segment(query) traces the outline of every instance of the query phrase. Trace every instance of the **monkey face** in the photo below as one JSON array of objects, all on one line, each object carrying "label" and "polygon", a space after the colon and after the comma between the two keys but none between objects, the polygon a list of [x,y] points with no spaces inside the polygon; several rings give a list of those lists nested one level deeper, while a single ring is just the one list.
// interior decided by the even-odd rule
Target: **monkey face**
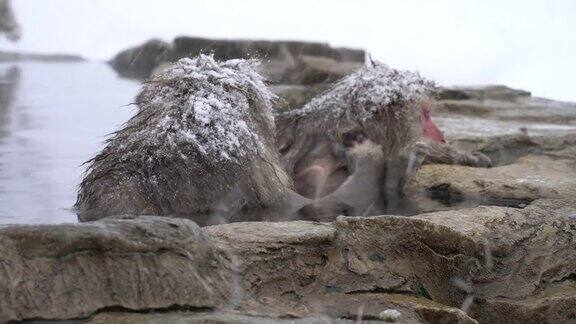
[{"label": "monkey face", "polygon": [[422,130],[422,136],[426,139],[432,140],[434,142],[443,143],[447,142],[446,141],[443,134],[433,121],[432,122],[431,115],[431,103],[426,101],[427,102],[422,102],[419,106],[420,111],[419,113],[420,119],[420,123]]}]

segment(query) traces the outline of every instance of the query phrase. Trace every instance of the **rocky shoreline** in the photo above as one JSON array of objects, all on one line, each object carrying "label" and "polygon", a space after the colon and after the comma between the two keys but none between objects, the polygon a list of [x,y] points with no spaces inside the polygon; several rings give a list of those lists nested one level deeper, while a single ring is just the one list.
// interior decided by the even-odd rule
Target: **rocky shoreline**
[{"label": "rocky shoreline", "polygon": [[47,62],[45,63],[54,62],[81,62],[86,60],[82,57],[77,55],[69,54],[52,54],[30,53],[0,51],[0,63],[5,62],[13,63],[14,62],[32,61],[35,62]]},{"label": "rocky shoreline", "polygon": [[296,222],[274,223],[236,223],[200,228],[190,220],[145,216],[130,220],[107,220],[74,225],[11,226],[0,229],[1,268],[0,291],[5,298],[0,302],[0,320],[62,320],[81,319],[87,322],[157,322],[179,320],[194,323],[211,319],[226,323],[251,322],[254,318],[263,323],[291,319],[310,323],[326,317],[352,322],[356,319],[379,320],[381,311],[392,308],[402,313],[399,321],[410,323],[488,323],[499,322],[522,323],[567,323],[576,316],[576,284],[573,271],[576,258],[576,201],[572,199],[545,199],[536,201],[522,209],[503,207],[487,207],[423,214],[413,217],[389,216],[365,217],[342,217],[332,223]]}]

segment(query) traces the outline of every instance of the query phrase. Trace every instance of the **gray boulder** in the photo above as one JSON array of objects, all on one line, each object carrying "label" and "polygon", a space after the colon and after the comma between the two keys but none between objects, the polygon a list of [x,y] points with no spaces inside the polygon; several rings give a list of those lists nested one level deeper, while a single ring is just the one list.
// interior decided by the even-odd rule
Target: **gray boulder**
[{"label": "gray boulder", "polygon": [[473,99],[484,100],[488,99],[499,100],[512,100],[517,98],[530,96],[532,94],[527,91],[515,89],[500,85],[486,85],[488,86],[470,87],[443,87],[439,89],[439,100],[464,100]]},{"label": "gray boulder", "polygon": [[313,98],[322,92],[329,88],[329,84],[307,85],[298,85],[283,84],[279,85],[270,85],[269,89],[284,100],[279,101],[275,108],[278,111],[288,111],[286,110],[301,108]]},{"label": "gray boulder", "polygon": [[[151,40],[143,44],[123,51],[116,55],[109,63],[123,77],[142,79],[148,78],[155,69],[165,62],[173,62],[182,57],[193,57],[202,53],[207,54],[213,54],[216,60],[226,60],[240,58],[258,57],[263,61],[262,74],[276,82],[284,81],[286,73],[293,73],[293,68],[300,56],[313,56],[327,59],[331,62],[363,62],[365,55],[365,51],[342,48],[333,48],[326,44],[320,43],[289,41],[232,40],[219,40],[191,37],[178,37],[171,43],[164,42],[159,40]],[[336,66],[332,69],[341,69]]]},{"label": "gray boulder", "polygon": [[[437,115],[443,117],[472,118],[480,118],[492,122],[507,123],[513,131],[521,127],[526,127],[528,131],[541,129],[547,124],[576,126],[576,103],[557,101],[531,96],[529,92],[509,88],[502,86],[486,86],[477,88],[442,88],[439,95],[439,101],[436,111]],[[494,127],[485,127],[484,131],[493,131]],[[465,125],[471,124],[466,120]],[[576,128],[570,129],[573,133]]]},{"label": "gray boulder", "polygon": [[70,225],[11,226],[0,229],[0,293],[0,321],[40,319],[69,319],[86,317],[97,312],[115,308],[133,310],[184,308],[215,308],[227,303],[233,294],[234,280],[227,255],[209,243],[199,227],[191,221],[156,217],[140,217],[134,220],[116,220]]},{"label": "gray boulder", "polygon": [[179,57],[190,56],[195,56],[201,53],[213,53],[216,60],[227,60],[237,58],[244,58],[252,56],[260,57],[265,60],[271,59],[289,60],[301,55],[318,56],[330,58],[340,62],[346,61],[363,62],[365,55],[364,51],[360,50],[341,48],[332,48],[327,44],[321,43],[294,41],[273,41],[251,40],[218,40],[194,37],[177,37],[173,42],[175,50]]},{"label": "gray boulder", "polygon": [[156,39],[152,39],[141,45],[130,48],[123,51],[116,55],[109,63],[116,72],[121,76],[126,78],[143,79],[150,77],[153,71],[164,62],[171,61],[175,61],[176,59],[172,45],[166,42]]},{"label": "gray boulder", "polygon": [[0,35],[5,34],[8,39],[14,41],[19,40],[21,36],[21,32],[19,24],[17,22],[14,14],[9,0],[0,0]]},{"label": "gray boulder", "polygon": [[[255,224],[244,223],[214,226],[205,229],[206,233],[221,244],[228,245],[238,261],[238,269],[242,274],[244,287],[249,287],[258,299],[271,307],[291,308],[303,316],[312,310],[301,305],[314,305],[313,310],[321,309],[331,317],[344,317],[361,307],[366,318],[377,316],[376,309],[401,308],[401,302],[412,299],[420,306],[411,307],[412,313],[402,310],[421,321],[436,323],[474,321],[449,306],[468,310],[470,316],[482,323],[508,322],[517,323],[567,322],[576,315],[573,272],[576,255],[576,200],[540,200],[523,209],[500,207],[480,207],[472,209],[425,214],[414,217],[385,216],[373,217],[340,218],[332,225],[306,222]],[[449,307],[436,312],[437,317],[425,317],[426,311],[418,311],[427,299]]]}]

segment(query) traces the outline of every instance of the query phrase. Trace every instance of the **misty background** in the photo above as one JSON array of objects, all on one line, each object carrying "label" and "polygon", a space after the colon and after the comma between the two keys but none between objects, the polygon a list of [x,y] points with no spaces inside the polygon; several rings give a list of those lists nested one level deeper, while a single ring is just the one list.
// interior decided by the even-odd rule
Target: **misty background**
[{"label": "misty background", "polygon": [[155,37],[169,41],[179,35],[213,38],[287,40],[301,40],[327,42],[334,46],[343,46],[367,49],[375,58],[395,67],[414,70],[445,85],[502,84],[531,91],[533,95],[568,101],[576,101],[573,78],[576,73],[576,1],[429,1],[423,0],[401,1],[347,1],[331,0],[310,1],[294,0],[290,1],[172,0],[15,0],[12,4],[23,31],[23,36],[19,43],[11,43],[4,39],[0,39],[0,48],[7,50],[38,52],[67,52],[81,55],[89,59],[107,60],[121,50]]}]

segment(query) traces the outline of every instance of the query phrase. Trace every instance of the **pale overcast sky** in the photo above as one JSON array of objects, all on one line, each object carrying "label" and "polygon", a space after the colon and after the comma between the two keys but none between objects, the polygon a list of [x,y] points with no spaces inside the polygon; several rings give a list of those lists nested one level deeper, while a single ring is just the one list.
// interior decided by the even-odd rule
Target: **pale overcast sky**
[{"label": "pale overcast sky", "polygon": [[499,83],[530,90],[536,95],[565,100],[576,101],[576,86],[574,80],[576,73],[576,1],[572,0],[454,1],[413,0],[391,1],[286,0],[282,1],[264,0],[233,1],[224,0],[13,0],[13,6],[23,29],[23,38],[18,44],[11,44],[4,39],[0,40],[0,49],[46,52],[71,52],[95,59],[108,59],[120,50],[152,38],[170,40],[179,34],[218,38],[286,39],[328,42],[333,45],[363,48],[371,52],[373,57],[395,67],[415,70],[444,84],[476,84]]}]

